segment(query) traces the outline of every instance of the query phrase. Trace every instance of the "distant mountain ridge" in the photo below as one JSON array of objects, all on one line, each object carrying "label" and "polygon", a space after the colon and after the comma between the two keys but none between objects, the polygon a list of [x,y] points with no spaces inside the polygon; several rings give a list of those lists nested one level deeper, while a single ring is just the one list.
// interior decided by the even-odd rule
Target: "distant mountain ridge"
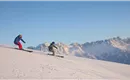
[{"label": "distant mountain ridge", "polygon": [[[123,39],[119,37],[115,37],[113,38],[108,39],[104,40],[101,40],[93,42],[87,42],[83,44],[75,43],[73,43],[69,45],[63,44],[65,43],[57,43],[56,45],[58,48],[59,53],[68,55],[72,55],[80,57],[84,57],[94,59],[104,60],[109,61],[122,63],[126,64],[130,64],[130,38]],[[34,47],[31,49],[40,50],[45,52],[49,51],[48,50],[49,43],[42,43],[44,44],[40,44],[36,47]]]}]

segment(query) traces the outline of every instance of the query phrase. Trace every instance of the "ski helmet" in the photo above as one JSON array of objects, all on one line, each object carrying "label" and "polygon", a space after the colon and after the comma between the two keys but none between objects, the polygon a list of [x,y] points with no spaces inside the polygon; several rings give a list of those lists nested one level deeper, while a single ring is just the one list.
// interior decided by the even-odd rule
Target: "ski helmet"
[{"label": "ski helmet", "polygon": [[19,34],[20,38],[22,38],[22,36],[23,35]]},{"label": "ski helmet", "polygon": [[52,44],[55,44],[55,42],[52,42]]}]

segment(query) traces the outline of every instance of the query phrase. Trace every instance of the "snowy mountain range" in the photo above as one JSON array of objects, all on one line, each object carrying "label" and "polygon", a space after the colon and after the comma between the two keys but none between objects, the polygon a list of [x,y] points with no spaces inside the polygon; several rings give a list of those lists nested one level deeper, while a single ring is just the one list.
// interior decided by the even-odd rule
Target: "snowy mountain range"
[{"label": "snowy mountain range", "polygon": [[[101,40],[93,42],[87,42],[83,44],[75,43],[69,44],[69,45],[62,43],[57,43],[56,45],[58,48],[57,53],[61,54],[72,55],[80,57],[95,59],[104,60],[109,61],[122,63],[126,64],[130,64],[130,38],[123,39],[119,37],[115,37],[113,38],[108,39],[104,40]],[[40,50],[44,52],[48,52],[48,49],[49,43],[42,43],[44,44],[40,44],[36,47],[29,47],[27,48],[38,50]]]}]

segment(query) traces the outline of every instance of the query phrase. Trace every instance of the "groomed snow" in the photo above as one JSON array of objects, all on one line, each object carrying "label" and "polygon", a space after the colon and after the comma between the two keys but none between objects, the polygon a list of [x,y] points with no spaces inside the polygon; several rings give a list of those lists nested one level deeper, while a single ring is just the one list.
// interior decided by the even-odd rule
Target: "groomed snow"
[{"label": "groomed snow", "polygon": [[89,59],[85,58],[81,58],[72,56],[65,56],[65,58],[60,58],[47,55],[43,54],[35,53],[31,53],[8,48],[0,47],[0,79],[100,79],[125,80],[130,80],[130,65],[121,64],[117,63],[104,61]]}]

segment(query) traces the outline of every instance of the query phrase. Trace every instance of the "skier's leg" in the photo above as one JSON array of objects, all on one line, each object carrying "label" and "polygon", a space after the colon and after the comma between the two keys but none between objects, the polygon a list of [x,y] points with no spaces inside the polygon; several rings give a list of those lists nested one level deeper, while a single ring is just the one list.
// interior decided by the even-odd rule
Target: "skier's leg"
[{"label": "skier's leg", "polygon": [[19,41],[18,43],[19,49],[22,50],[22,45]]},{"label": "skier's leg", "polygon": [[55,55],[55,51],[53,49],[52,51],[53,55],[52,53],[53,57]]}]

